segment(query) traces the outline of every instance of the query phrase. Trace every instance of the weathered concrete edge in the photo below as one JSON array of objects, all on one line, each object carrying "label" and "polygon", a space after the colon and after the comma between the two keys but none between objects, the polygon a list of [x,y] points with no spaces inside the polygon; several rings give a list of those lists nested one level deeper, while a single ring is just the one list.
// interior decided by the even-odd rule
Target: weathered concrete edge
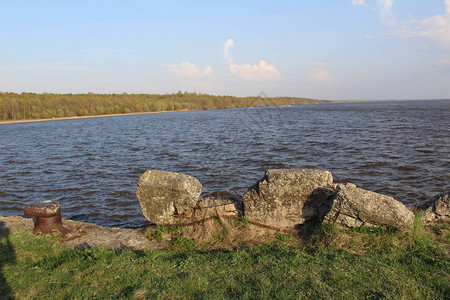
[{"label": "weathered concrete edge", "polygon": [[[169,244],[165,241],[150,240],[146,235],[144,229],[126,229],[111,227],[105,227],[90,223],[76,221],[63,219],[63,223],[71,227],[73,232],[64,236],[58,234],[54,234],[60,238],[57,242],[69,248],[80,249],[95,247],[104,247],[108,249],[131,249],[135,250],[154,249],[163,249],[169,247]],[[32,218],[27,218],[20,216],[10,216],[8,217],[0,216],[0,237],[6,236],[14,232],[22,229],[31,233],[34,227],[34,222]]]}]

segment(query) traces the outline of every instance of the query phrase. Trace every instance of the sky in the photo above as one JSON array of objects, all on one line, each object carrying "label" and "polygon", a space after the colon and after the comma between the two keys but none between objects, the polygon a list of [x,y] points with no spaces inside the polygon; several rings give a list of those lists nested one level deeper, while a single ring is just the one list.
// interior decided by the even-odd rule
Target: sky
[{"label": "sky", "polygon": [[291,96],[333,100],[424,99],[450,99],[450,0],[373,0],[219,1],[77,0],[42,0],[22,1],[0,0],[0,92],[69,93],[140,93],[161,94],[185,91],[217,95],[256,96],[263,92],[269,96]]}]

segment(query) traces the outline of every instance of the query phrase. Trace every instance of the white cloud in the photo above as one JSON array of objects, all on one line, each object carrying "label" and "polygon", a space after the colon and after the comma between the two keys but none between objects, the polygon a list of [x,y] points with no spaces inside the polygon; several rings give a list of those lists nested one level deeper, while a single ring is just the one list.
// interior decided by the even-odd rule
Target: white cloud
[{"label": "white cloud", "polygon": [[272,65],[268,64],[265,60],[260,60],[259,64],[257,65],[244,64],[242,65],[233,64],[229,65],[229,67],[232,73],[242,78],[249,80],[273,80],[280,79],[281,75],[277,69]]},{"label": "white cloud", "polygon": [[446,13],[441,15],[437,15],[420,19],[414,19],[407,22],[400,24],[399,29],[394,33],[404,39],[418,37],[427,38],[439,44],[445,48],[450,50],[450,0],[445,0],[446,9]]},{"label": "white cloud", "polygon": [[379,5],[380,3],[381,9],[383,14],[391,14],[391,12],[393,4],[393,0],[378,0]]},{"label": "white cloud", "polygon": [[366,34],[366,38],[369,39],[374,39],[377,37],[374,35],[370,34]]},{"label": "white cloud", "polygon": [[202,70],[195,64],[191,62],[187,61],[183,61],[178,64],[167,64],[162,66],[166,68],[166,69],[180,77],[195,78],[199,79],[200,78],[204,78],[212,75],[213,73],[212,69],[209,65]]},{"label": "white cloud", "polygon": [[310,68],[311,70],[309,78],[311,82],[318,83],[325,83],[327,84],[332,83],[336,83],[337,81],[330,76],[328,70],[329,65],[323,62],[318,61],[314,61],[310,63]]},{"label": "white cloud", "polygon": [[420,36],[428,38],[442,45],[447,48],[450,48],[450,13],[445,15],[438,15],[423,19],[420,23],[420,27],[416,34]]},{"label": "white cloud", "polygon": [[234,43],[232,39],[227,39],[223,44],[224,49],[223,50],[223,55],[225,59],[229,65],[233,64],[233,60],[231,55],[230,52],[230,47],[231,49],[234,45]]},{"label": "white cloud", "polygon": [[357,6],[361,6],[366,5],[365,0],[352,0],[352,4]]},{"label": "white cloud", "polygon": [[393,0],[378,0],[378,3],[380,7],[381,18],[383,23],[386,25],[391,26],[393,26],[395,22],[394,21],[392,15],[392,8],[394,3]]},{"label": "white cloud", "polygon": [[281,75],[274,65],[269,64],[264,60],[260,60],[259,63],[254,65],[246,64],[239,65],[234,63],[234,61],[230,53],[230,49],[234,46],[234,41],[231,39],[227,39],[223,44],[223,55],[226,61],[227,61],[228,67],[232,74],[244,79],[257,81],[270,80],[276,80],[281,79]]},{"label": "white cloud", "polygon": [[444,59],[440,59],[438,62],[438,65],[442,67],[445,67],[450,66],[450,59],[448,58],[442,58]]},{"label": "white cloud", "polygon": [[[392,12],[393,0],[378,0],[378,2],[381,7],[381,12],[382,20],[385,24],[394,28],[392,33],[404,39],[415,38],[425,38],[433,41],[440,45],[446,49],[450,49],[450,0],[444,0],[445,8],[445,12],[444,14],[432,16],[420,19],[412,19],[395,24],[392,18]],[[372,38],[372,35],[366,35],[367,38]]]}]

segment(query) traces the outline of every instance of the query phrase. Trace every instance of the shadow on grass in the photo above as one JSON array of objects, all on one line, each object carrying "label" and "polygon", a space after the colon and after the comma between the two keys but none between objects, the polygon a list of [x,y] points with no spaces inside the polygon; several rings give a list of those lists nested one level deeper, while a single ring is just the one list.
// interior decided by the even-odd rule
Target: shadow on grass
[{"label": "shadow on grass", "polygon": [[16,259],[14,248],[8,236],[10,232],[3,221],[0,221],[0,299],[14,299],[14,297],[11,289],[8,285],[4,274],[3,273],[3,269],[6,264],[11,264],[15,263]]}]

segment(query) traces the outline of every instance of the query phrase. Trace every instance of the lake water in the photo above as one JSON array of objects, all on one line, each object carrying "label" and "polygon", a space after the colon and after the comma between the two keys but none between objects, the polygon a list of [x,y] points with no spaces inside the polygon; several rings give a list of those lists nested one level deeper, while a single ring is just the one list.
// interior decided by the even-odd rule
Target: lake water
[{"label": "lake water", "polygon": [[36,201],[55,200],[61,202],[64,218],[111,226],[130,228],[145,224],[135,193],[137,177],[147,169],[154,169],[186,173],[198,178],[203,185],[205,194],[216,190],[235,190],[240,193],[260,179],[267,168],[322,168],[332,172],[336,182],[354,182],[359,187],[392,196],[409,206],[420,204],[437,194],[450,189],[450,100],[435,101],[414,101],[347,103],[330,103],[314,105],[181,112],[54,121],[34,123],[0,125],[0,215],[22,215],[25,205]]}]

